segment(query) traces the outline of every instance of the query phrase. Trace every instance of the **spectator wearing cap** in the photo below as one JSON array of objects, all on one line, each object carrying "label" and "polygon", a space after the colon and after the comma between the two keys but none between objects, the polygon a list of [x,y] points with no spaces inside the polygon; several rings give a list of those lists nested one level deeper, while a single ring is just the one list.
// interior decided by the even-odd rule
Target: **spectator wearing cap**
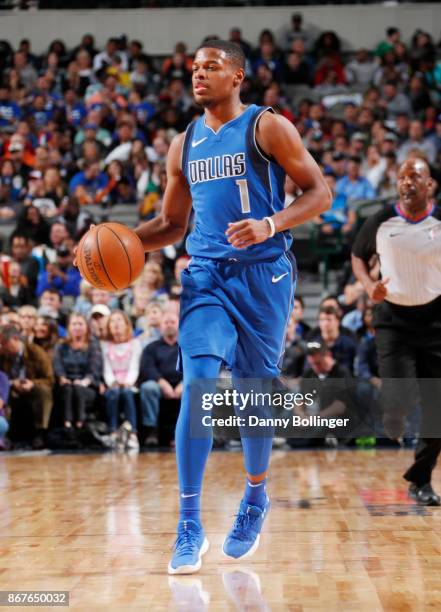
[{"label": "spectator wearing cap", "polygon": [[377,65],[366,49],[359,49],[356,53],[354,59],[347,63],[345,67],[345,73],[348,84],[357,85],[368,88],[372,82],[373,76],[377,68]]},{"label": "spectator wearing cap", "polygon": [[344,152],[338,151],[334,151],[331,158],[330,169],[337,180],[341,178],[346,175],[346,169],[347,157]]},{"label": "spectator wearing cap", "polygon": [[25,160],[25,146],[24,148],[23,138],[14,136],[10,140],[7,152],[7,158],[11,160],[14,166],[14,177],[13,182],[15,188],[20,190],[24,187],[32,168]]},{"label": "spectator wearing cap", "polygon": [[414,120],[410,122],[409,131],[409,139],[398,149],[398,164],[404,163],[411,151],[416,150],[424,154],[429,164],[432,165],[436,159],[436,149],[432,140],[424,137],[424,132],[422,123],[418,120]]},{"label": "spectator wearing cap", "polygon": [[[298,416],[305,417],[312,415],[317,415],[323,418],[343,416],[349,417],[353,405],[350,390],[352,379],[350,371],[338,362],[329,348],[321,339],[306,343],[306,367],[300,382],[300,393],[307,398],[309,393],[315,399],[312,405],[303,404],[295,407],[294,411]],[[335,431],[322,426],[313,426],[304,431],[308,441],[292,439],[287,441],[291,446],[308,445],[330,445],[335,446],[339,443],[335,436]]]},{"label": "spectator wearing cap", "polygon": [[358,200],[374,199],[376,194],[373,187],[368,180],[360,175],[361,158],[358,156],[350,156],[347,165],[347,174],[336,182],[336,194],[342,194],[346,196],[349,205]]},{"label": "spectator wearing cap", "polygon": [[351,138],[350,145],[350,155],[363,157],[368,141],[368,136],[364,133],[359,131],[354,133],[353,133]]},{"label": "spectator wearing cap", "polygon": [[73,257],[71,252],[67,245],[61,244],[56,250],[56,261],[53,263],[48,263],[44,271],[39,274],[36,293],[39,298],[46,289],[56,289],[63,296],[70,296],[77,297],[80,292],[80,288],[81,276],[79,270],[73,264]]},{"label": "spectator wearing cap", "polygon": [[[9,379],[11,388],[9,401],[11,408],[11,437],[20,439],[23,434],[23,429],[32,430],[34,438],[33,442],[34,448],[42,448],[45,444],[45,438],[52,408],[52,385],[54,379],[52,365],[49,357],[44,350],[32,343],[26,342],[17,328],[11,325],[0,328],[0,370],[6,373]],[[31,416],[28,412],[31,407]]]},{"label": "spectator wearing cap", "polygon": [[384,136],[380,146],[381,146],[381,153],[383,156],[390,153],[396,154],[398,147],[398,138],[395,133],[391,132],[392,131],[387,131]]},{"label": "spectator wearing cap", "polygon": [[107,337],[107,327],[108,319],[111,313],[110,308],[105,304],[96,304],[92,306],[89,312],[89,326],[90,332],[96,340],[105,340]]}]

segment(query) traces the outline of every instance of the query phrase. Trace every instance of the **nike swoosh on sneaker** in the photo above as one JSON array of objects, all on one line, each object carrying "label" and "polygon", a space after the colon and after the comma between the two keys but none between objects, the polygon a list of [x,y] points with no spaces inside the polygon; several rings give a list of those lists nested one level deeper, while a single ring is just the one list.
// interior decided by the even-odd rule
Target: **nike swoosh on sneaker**
[{"label": "nike swoosh on sneaker", "polygon": [[277,277],[273,275],[272,279],[272,283],[276,283],[278,282],[287,275],[290,274],[287,272]]},{"label": "nike swoosh on sneaker", "polygon": [[205,137],[197,141],[192,140],[192,147],[194,148],[196,147],[207,139],[209,137]]},{"label": "nike swoosh on sneaker", "polygon": [[198,495],[198,493],[194,493],[196,494],[181,494],[181,497],[184,498],[188,498],[193,497]]}]

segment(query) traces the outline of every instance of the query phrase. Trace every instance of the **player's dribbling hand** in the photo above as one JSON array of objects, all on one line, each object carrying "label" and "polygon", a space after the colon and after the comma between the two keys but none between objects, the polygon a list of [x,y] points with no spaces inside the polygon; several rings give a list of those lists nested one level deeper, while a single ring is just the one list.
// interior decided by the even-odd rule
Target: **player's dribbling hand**
[{"label": "player's dribbling hand", "polygon": [[389,282],[389,278],[379,280],[373,283],[369,289],[368,294],[374,303],[380,303],[385,299],[387,294],[387,290],[386,286]]},{"label": "player's dribbling hand", "polygon": [[228,238],[228,242],[234,247],[238,249],[243,249],[249,246],[263,242],[269,238],[271,230],[267,221],[263,220],[248,219],[246,220],[240,221],[228,224],[228,228],[225,232]]}]

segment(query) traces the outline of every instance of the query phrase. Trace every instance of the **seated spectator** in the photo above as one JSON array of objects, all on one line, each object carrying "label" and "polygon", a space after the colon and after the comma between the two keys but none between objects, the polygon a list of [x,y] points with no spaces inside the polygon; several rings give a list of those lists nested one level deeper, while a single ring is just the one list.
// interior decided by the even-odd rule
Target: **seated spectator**
[{"label": "seated spectator", "polygon": [[38,297],[47,289],[56,289],[63,296],[70,296],[77,297],[80,292],[81,275],[77,267],[73,266],[73,256],[70,250],[66,244],[62,244],[56,251],[56,261],[53,263],[48,263],[44,271],[39,274],[36,293]]},{"label": "seated spectator", "polygon": [[104,340],[107,338],[108,322],[108,317],[110,316],[111,312],[110,308],[104,304],[97,304],[92,306],[91,310],[89,312],[89,326],[90,332],[95,339],[100,340]]},{"label": "seated spectator", "polygon": [[118,310],[111,313],[108,319],[107,330],[107,339],[101,342],[104,363],[103,376],[106,387],[105,395],[108,424],[111,436],[116,440],[120,405],[122,405],[126,421],[128,421],[130,434],[127,443],[127,450],[139,450],[139,443],[137,435],[137,423],[135,397],[135,384],[138,379],[140,369],[141,347],[139,340],[133,337],[133,329],[129,319],[124,312]]},{"label": "seated spectator", "polygon": [[8,402],[9,390],[10,386],[9,382],[8,377],[4,372],[0,371],[0,451],[8,449],[8,444],[5,437],[9,429],[9,424],[6,418],[6,407]]},{"label": "seated spectator", "polygon": [[311,331],[311,327],[305,322],[303,320],[304,303],[303,299],[300,295],[296,295],[294,298],[293,314],[292,315],[293,319],[295,322],[295,335],[302,339]]},{"label": "seated spectator", "polygon": [[43,217],[37,207],[31,205],[24,208],[17,218],[17,225],[14,232],[25,236],[36,245],[44,244],[48,244],[49,238],[50,227],[47,221]]},{"label": "seated spectator", "polygon": [[66,340],[56,346],[53,361],[55,374],[60,390],[64,427],[70,429],[75,420],[75,428],[82,429],[85,420],[87,408],[92,406],[95,400],[103,369],[102,356],[99,344],[96,340],[90,337],[87,321],[84,316],[72,312],[68,320]]},{"label": "seated spectator", "polygon": [[90,212],[81,208],[77,198],[73,197],[67,197],[63,199],[59,208],[59,213],[58,220],[65,226],[68,233],[71,236],[76,240],[79,240],[89,228],[92,223],[94,223],[94,219]]},{"label": "seated spectator", "polygon": [[152,342],[160,339],[161,335],[160,328],[164,311],[164,306],[162,302],[158,300],[153,300],[147,305],[144,316],[137,319],[136,324],[137,329],[142,331],[138,338],[143,348]]},{"label": "seated spectator", "polygon": [[24,305],[34,303],[34,298],[29,289],[26,277],[22,274],[19,263],[12,260],[2,267],[0,278],[0,299],[4,305],[11,307],[19,307]]},{"label": "seated spectator", "polygon": [[37,317],[37,310],[34,306],[28,305],[23,305],[18,310],[20,328],[22,335],[27,342],[34,342],[34,336],[35,328]]},{"label": "seated spectator", "polygon": [[285,33],[284,40],[284,49],[289,50],[293,42],[299,40],[303,42],[305,46],[309,51],[312,45],[312,38],[311,33],[303,28],[303,17],[301,13],[294,13],[291,18],[291,26],[289,30]]},{"label": "seated spectator", "polygon": [[411,104],[409,98],[404,93],[398,92],[397,86],[395,81],[388,80],[384,85],[382,89],[382,96],[377,104],[385,110],[387,120],[392,120],[396,119],[398,115],[403,114],[409,115],[411,112]]},{"label": "seated spectator", "polygon": [[52,362],[54,356],[55,348],[58,343],[59,338],[58,327],[56,320],[47,316],[37,316],[35,324],[33,342],[44,350],[49,356]]},{"label": "seated spectator", "polygon": [[336,194],[336,178],[331,171],[325,171],[325,179],[331,191],[333,198],[331,209],[319,215],[323,223],[320,227],[320,231],[323,236],[333,236],[339,233],[346,235],[350,235],[355,225],[356,219],[355,211],[349,208],[347,204],[347,196],[343,193]]},{"label": "seated spectator", "polygon": [[377,68],[377,64],[370,56],[366,49],[360,49],[355,53],[355,58],[346,64],[345,69],[345,73],[346,79],[349,84],[361,85],[367,88],[371,85],[374,74]]},{"label": "seated spectator", "polygon": [[361,166],[361,173],[369,182],[375,190],[378,190],[379,184],[383,181],[387,163],[385,158],[381,156],[378,147],[374,145],[370,145],[367,150],[365,162]]},{"label": "seated spectator", "polygon": [[375,330],[372,324],[373,318],[373,311],[372,306],[368,306],[364,311],[362,320],[364,332],[357,349],[354,371],[357,377],[369,381],[372,385],[378,389],[381,387],[381,380],[379,376],[377,351],[375,341]]},{"label": "seated spectator", "polygon": [[[33,442],[33,448],[38,449],[45,447],[45,439],[52,409],[52,395],[53,371],[51,362],[44,350],[32,343],[27,343],[16,327],[10,325],[0,328],[0,369],[8,376],[11,388],[9,403],[11,410],[11,438],[20,439],[20,435],[25,427],[34,431]],[[29,422],[29,407],[32,411],[31,422]]]},{"label": "seated spectator", "polygon": [[171,283],[169,287],[169,291],[170,295],[180,296],[182,292],[181,274],[184,270],[188,268],[190,261],[189,257],[185,255],[177,258],[175,262],[174,269],[174,279]]},{"label": "seated spectator", "polygon": [[397,158],[398,164],[403,163],[407,158],[412,150],[417,150],[424,154],[429,164],[431,165],[435,162],[436,156],[436,150],[433,143],[430,139],[424,137],[424,132],[422,122],[418,120],[413,120],[409,126],[409,137],[399,149]]},{"label": "seated spectator", "polygon": [[241,29],[237,27],[233,27],[230,31],[229,40],[234,43],[240,46],[245,55],[246,58],[250,58],[252,52],[252,48],[249,42],[248,42],[242,38],[242,33]]},{"label": "seated spectator", "polygon": [[39,270],[38,260],[31,255],[31,244],[29,238],[26,236],[15,232],[10,236],[11,253],[12,257],[20,266],[21,274],[27,278],[29,290],[33,297],[36,289]]},{"label": "seated spectator", "polygon": [[148,436],[145,444],[157,444],[157,432],[160,401],[161,397],[166,399],[179,400],[182,394],[182,374],[176,370],[176,366],[178,355],[178,347],[177,340],[179,319],[177,315],[172,312],[166,312],[162,318],[161,327],[161,339],[147,345],[142,351],[139,380],[143,426],[148,427]]},{"label": "seated spectator", "polygon": [[129,315],[136,318],[143,315],[147,304],[153,299],[157,299],[166,298],[166,290],[164,286],[164,277],[160,265],[154,262],[148,261],[141,275],[132,287],[131,295],[126,295],[125,302],[125,310],[129,309]]},{"label": "seated spectator", "polygon": [[313,80],[311,73],[310,66],[298,53],[291,52],[287,56],[283,74],[284,74],[283,81],[287,84],[291,85],[302,84],[312,86]]},{"label": "seated spectator", "polygon": [[[295,311],[294,310],[287,326],[285,341],[285,351],[283,357],[282,365],[281,369],[282,383],[285,387],[290,388],[297,384],[297,379],[302,375],[305,363],[305,345],[297,331],[298,325]],[[299,301],[296,302],[300,305]]]},{"label": "seated spectator", "polygon": [[360,173],[361,159],[359,156],[351,156],[348,161],[347,166],[347,174],[336,182],[336,194],[338,195],[342,194],[346,196],[349,205],[358,200],[372,199],[375,198],[375,190],[366,178],[362,177]]},{"label": "seated spectator", "polygon": [[[344,315],[342,321],[342,325],[353,333],[357,335],[360,333],[363,328],[364,324],[363,320],[365,311],[370,303],[367,296],[364,292],[363,286],[359,282],[355,283],[361,292],[354,301],[355,307]],[[362,287],[358,287],[359,284]]]},{"label": "seated spectator", "polygon": [[47,316],[53,319],[57,322],[59,336],[64,338],[65,334],[66,315],[62,309],[62,300],[61,295],[57,289],[49,288],[44,290],[40,297],[39,301],[38,316]]},{"label": "seated spectator", "polygon": [[349,335],[341,333],[340,328],[340,321],[337,310],[331,306],[321,306],[319,313],[319,333],[312,336],[310,341],[319,340],[324,342],[332,353],[333,356],[340,366],[344,366],[349,372],[353,372],[354,363],[357,347],[355,339]]},{"label": "seated spectator", "polygon": [[381,58],[388,52],[394,50],[395,44],[400,42],[401,37],[401,33],[399,29],[395,27],[388,27],[386,30],[386,39],[378,44],[375,50],[375,55]]},{"label": "seated spectator", "polygon": [[[312,394],[315,400],[311,407],[305,404],[295,407],[295,413],[302,417],[316,414],[323,418],[337,417],[342,415],[349,416],[353,408],[350,390],[352,380],[351,373],[335,359],[330,349],[322,340],[308,342],[306,346],[306,354],[307,366],[300,383],[300,391],[303,395]],[[338,445],[338,441],[335,437],[335,430],[322,426],[306,428],[305,433],[311,441],[324,443],[334,446]],[[295,438],[289,441],[292,446],[297,446]]]},{"label": "seated spectator", "polygon": [[85,169],[76,174],[71,180],[69,186],[69,193],[77,198],[81,205],[97,203],[100,199],[102,192],[106,187],[109,180],[106,174],[102,172],[98,163],[94,162],[89,162],[85,167]]}]

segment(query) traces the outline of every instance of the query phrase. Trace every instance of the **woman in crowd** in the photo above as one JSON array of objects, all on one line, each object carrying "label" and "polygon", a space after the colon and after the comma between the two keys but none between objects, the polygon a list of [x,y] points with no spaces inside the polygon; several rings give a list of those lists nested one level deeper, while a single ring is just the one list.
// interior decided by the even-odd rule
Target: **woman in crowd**
[{"label": "woman in crowd", "polygon": [[137,426],[135,396],[135,384],[139,375],[140,360],[142,351],[140,342],[132,337],[133,331],[129,318],[123,311],[118,310],[111,313],[108,319],[108,339],[102,342],[102,351],[104,358],[104,381],[107,388],[105,395],[109,428],[112,437],[116,439],[116,431],[118,424],[119,409],[120,401],[123,406],[125,417],[129,425],[125,424],[125,429],[130,432],[127,444],[128,449],[140,450],[137,435]]},{"label": "woman in crowd", "polygon": [[55,319],[47,316],[39,316],[36,320],[34,330],[34,337],[33,342],[43,348],[53,360],[56,345],[57,345],[59,337],[58,330],[58,325]]},{"label": "woman in crowd", "polygon": [[78,429],[82,428],[86,415],[86,409],[93,405],[102,374],[102,357],[99,344],[90,337],[87,321],[83,315],[72,313],[68,320],[66,341],[56,346],[54,358],[54,371],[60,387],[64,418],[64,426],[69,429],[74,421]]},{"label": "woman in crowd", "polygon": [[143,315],[148,303],[154,299],[164,299],[166,296],[166,290],[164,286],[165,282],[161,266],[154,262],[149,261],[145,266],[140,278],[134,284],[129,296],[130,304],[129,308],[131,316],[136,318]]},{"label": "woman in crowd", "polygon": [[21,274],[20,264],[15,261],[9,261],[2,268],[0,272],[0,299],[6,307],[18,307],[34,303],[35,300],[29,289],[26,277]]},{"label": "woman in crowd", "polygon": [[164,311],[164,307],[162,302],[158,300],[154,300],[148,304],[145,311],[145,316],[138,318],[136,324],[137,329],[143,330],[143,333],[138,338],[142,345],[144,347],[152,342],[161,338],[160,327]]}]

